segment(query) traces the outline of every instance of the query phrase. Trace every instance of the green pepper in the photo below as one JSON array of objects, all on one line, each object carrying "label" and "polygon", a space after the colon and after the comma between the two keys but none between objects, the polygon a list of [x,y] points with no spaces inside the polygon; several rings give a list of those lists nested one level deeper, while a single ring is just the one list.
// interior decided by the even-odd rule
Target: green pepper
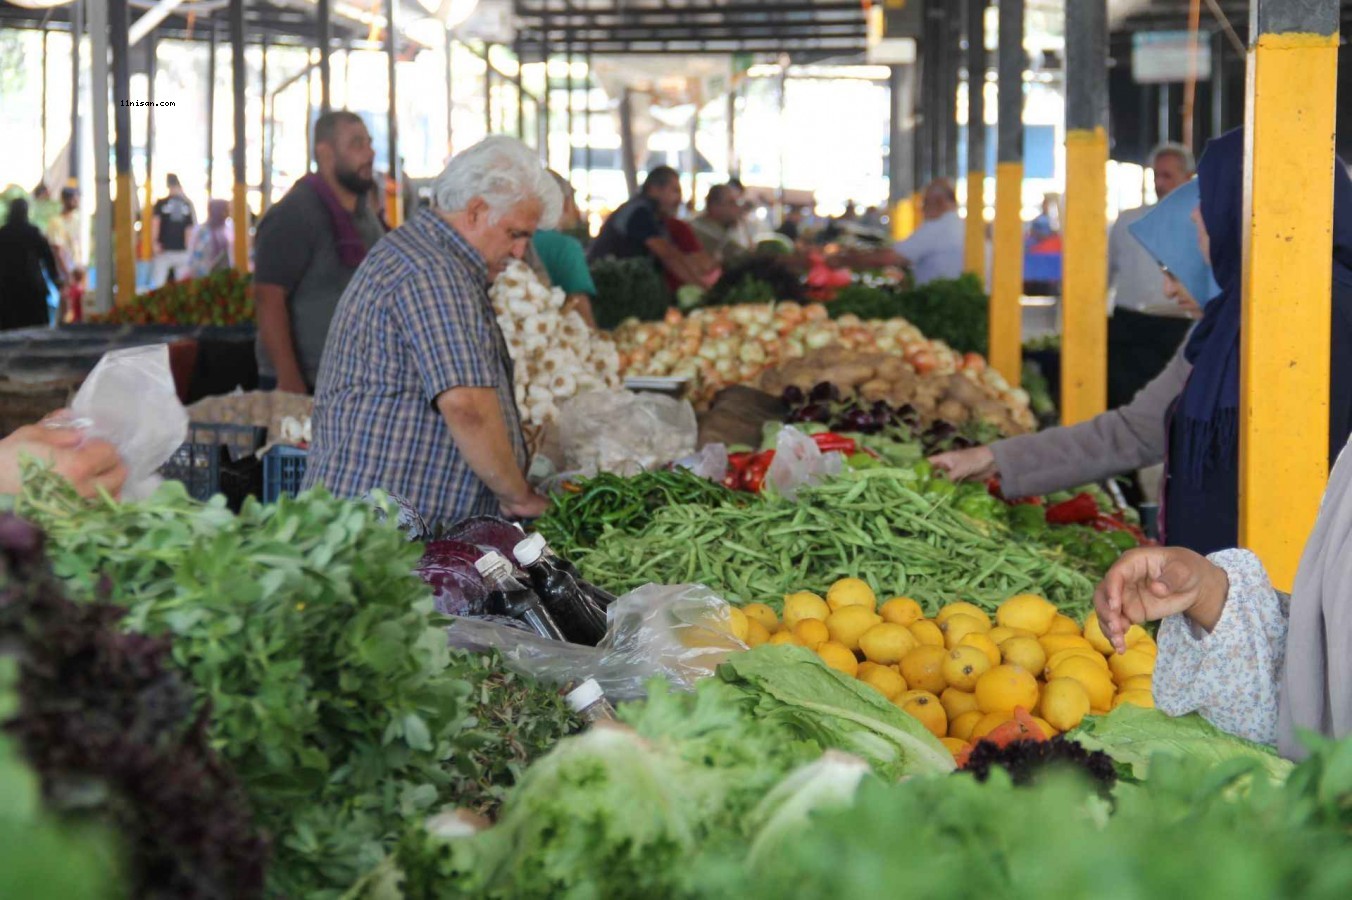
[{"label": "green pepper", "polygon": [[957,485],[945,478],[940,477],[938,478],[932,478],[925,484],[925,493],[937,496],[948,496],[957,493]]},{"label": "green pepper", "polygon": [[1110,541],[1103,542],[1095,541],[1090,546],[1087,558],[1092,565],[1105,571],[1113,565],[1121,555],[1121,551]]},{"label": "green pepper", "polygon": [[1107,531],[1103,533],[1104,537],[1120,552],[1125,552],[1128,550],[1135,549],[1138,545],[1136,538],[1129,531],[1121,530]]},{"label": "green pepper", "polygon": [[845,463],[848,468],[854,470],[872,469],[883,468],[882,462],[867,453],[856,453],[846,457]]},{"label": "green pepper", "polygon": [[1002,521],[1005,517],[1003,502],[983,491],[979,493],[969,493],[965,496],[960,496],[954,505],[956,510],[972,517],[985,521]]},{"label": "green pepper", "polygon": [[933,468],[927,459],[921,459],[911,466],[913,472],[914,472],[923,479],[930,479],[933,473]]},{"label": "green pepper", "polygon": [[1010,508],[1008,512],[1008,520],[1011,527],[1018,533],[1031,536],[1045,533],[1048,528],[1042,508],[1037,506],[1026,504],[1019,504]]}]

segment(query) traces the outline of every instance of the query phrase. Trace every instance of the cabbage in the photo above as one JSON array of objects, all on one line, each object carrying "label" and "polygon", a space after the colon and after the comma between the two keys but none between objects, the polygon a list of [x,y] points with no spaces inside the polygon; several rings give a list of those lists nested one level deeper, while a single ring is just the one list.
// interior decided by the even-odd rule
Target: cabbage
[{"label": "cabbage", "polygon": [[450,540],[478,546],[485,551],[490,550],[496,551],[511,561],[515,560],[513,553],[514,548],[526,535],[518,526],[501,519],[490,516],[480,516],[463,520],[453,527],[444,537]]},{"label": "cabbage", "polygon": [[485,612],[489,590],[475,567],[475,563],[485,553],[474,545],[454,540],[431,541],[426,545],[424,554],[414,572],[433,589],[436,610],[445,615],[478,615]]}]

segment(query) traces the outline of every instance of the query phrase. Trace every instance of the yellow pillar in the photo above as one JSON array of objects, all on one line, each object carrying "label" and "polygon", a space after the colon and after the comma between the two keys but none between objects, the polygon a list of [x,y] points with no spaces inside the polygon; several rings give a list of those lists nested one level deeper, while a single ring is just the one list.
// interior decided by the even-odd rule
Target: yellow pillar
[{"label": "yellow pillar", "polygon": [[139,242],[139,258],[143,260],[153,259],[154,251],[152,240],[153,196],[153,185],[148,174],[145,188],[141,219],[141,230]]},{"label": "yellow pillar", "polygon": [[231,215],[233,221],[234,243],[234,265],[240,274],[246,274],[249,270],[249,212],[247,204],[247,184],[235,183],[233,190]]},{"label": "yellow pillar", "polygon": [[910,236],[915,231],[914,205],[911,197],[907,197],[898,201],[891,211],[890,219],[891,225],[891,236],[894,241],[901,241]]},{"label": "yellow pillar", "polygon": [[1092,418],[1107,409],[1107,319],[1106,312],[1107,278],[1106,169],[1108,158],[1107,136],[1103,129],[1068,131],[1066,139],[1067,178],[1063,260],[1063,334],[1061,368],[1061,415],[1063,424],[1072,425]]},{"label": "yellow pillar", "polygon": [[386,221],[391,229],[398,228],[402,223],[402,191],[398,189],[392,191],[386,190]]},{"label": "yellow pillar", "polygon": [[967,178],[967,192],[964,249],[964,271],[975,274],[985,282],[986,274],[984,204],[984,171],[969,171]]},{"label": "yellow pillar", "polygon": [[1338,34],[1336,3],[1328,2],[1327,28],[1271,31],[1261,26],[1263,12],[1280,4],[1257,2],[1249,56],[1246,136],[1245,245],[1241,357],[1240,448],[1240,544],[1260,555],[1276,588],[1290,590],[1302,550],[1316,517],[1327,478],[1332,206]]},{"label": "yellow pillar", "polygon": [[923,209],[923,185],[910,199],[911,206],[912,224],[912,231],[920,225],[924,220]]},{"label": "yellow pillar", "polygon": [[136,263],[133,234],[133,203],[134,187],[132,175],[128,172],[119,172],[116,179],[117,189],[114,204],[114,226],[115,266],[117,290],[115,302],[118,307],[131,303],[135,295]]},{"label": "yellow pillar", "polygon": [[1022,319],[1021,300],[1023,284],[1023,232],[1021,216],[1023,169],[1023,162],[999,162],[996,171],[996,198],[992,287],[989,309],[989,363],[1013,386],[1020,384],[1022,361]]}]

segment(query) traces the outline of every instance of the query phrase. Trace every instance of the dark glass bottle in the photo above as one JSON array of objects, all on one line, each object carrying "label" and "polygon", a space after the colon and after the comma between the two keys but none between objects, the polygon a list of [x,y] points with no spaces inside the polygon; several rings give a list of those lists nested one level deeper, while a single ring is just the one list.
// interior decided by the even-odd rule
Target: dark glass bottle
[{"label": "dark glass bottle", "polygon": [[523,622],[542,637],[562,641],[567,639],[536,593],[520,584],[514,576],[513,564],[499,553],[491,552],[476,561],[476,567],[491,592],[489,606],[491,612],[512,617]]},{"label": "dark glass bottle", "polygon": [[562,561],[547,552],[547,544],[542,535],[534,534],[517,544],[512,552],[519,565],[530,577],[534,590],[571,642],[594,646],[604,637],[606,630],[606,611],[587,591],[581,582],[560,565]]}]

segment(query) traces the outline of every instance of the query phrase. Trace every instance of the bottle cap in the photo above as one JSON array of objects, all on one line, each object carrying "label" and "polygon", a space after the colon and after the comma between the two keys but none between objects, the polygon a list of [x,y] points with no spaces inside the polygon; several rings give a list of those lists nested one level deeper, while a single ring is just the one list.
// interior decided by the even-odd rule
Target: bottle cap
[{"label": "bottle cap", "polygon": [[476,561],[475,566],[480,575],[486,577],[495,574],[502,574],[510,571],[511,563],[503,556],[495,551],[490,551]]},{"label": "bottle cap", "polygon": [[598,682],[593,678],[588,678],[566,696],[565,701],[571,710],[575,712],[580,712],[604,697],[604,693]]},{"label": "bottle cap", "polygon": [[541,559],[547,545],[544,536],[538,533],[533,533],[517,543],[513,549],[513,554],[520,565],[525,566],[532,566]]}]

